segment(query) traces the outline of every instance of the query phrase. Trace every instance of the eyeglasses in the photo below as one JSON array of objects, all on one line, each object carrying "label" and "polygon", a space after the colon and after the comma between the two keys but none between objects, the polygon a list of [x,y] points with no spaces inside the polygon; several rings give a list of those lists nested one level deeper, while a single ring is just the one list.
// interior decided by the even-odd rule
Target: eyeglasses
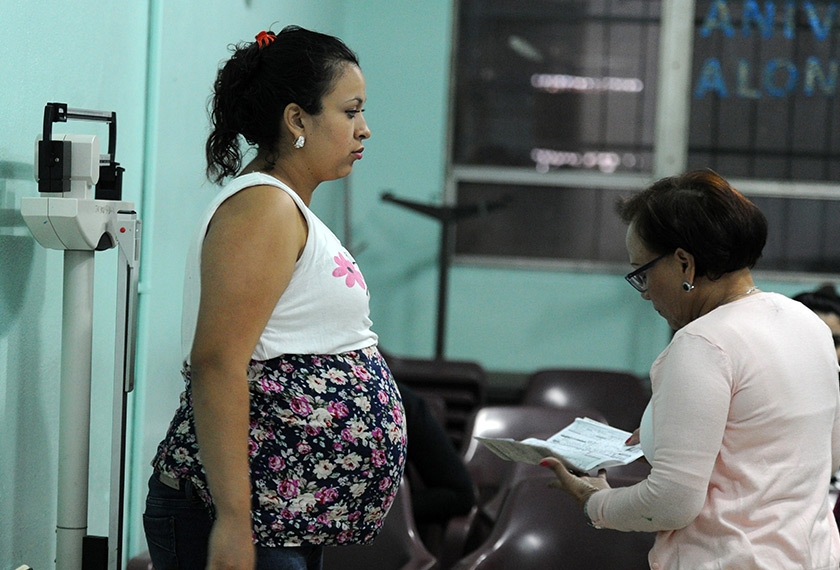
[{"label": "eyeglasses", "polygon": [[661,259],[667,255],[663,254],[654,259],[631,272],[626,275],[625,278],[631,286],[641,293],[647,292],[647,277],[646,272],[656,264]]}]

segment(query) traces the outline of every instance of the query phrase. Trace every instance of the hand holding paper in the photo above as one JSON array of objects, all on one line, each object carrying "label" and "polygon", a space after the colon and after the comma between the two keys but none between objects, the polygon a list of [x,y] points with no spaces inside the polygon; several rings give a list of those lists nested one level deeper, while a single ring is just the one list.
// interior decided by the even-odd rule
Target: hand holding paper
[{"label": "hand holding paper", "polygon": [[558,479],[549,484],[549,486],[561,488],[576,500],[581,507],[585,509],[586,502],[592,494],[596,493],[598,490],[610,488],[606,478],[606,471],[602,469],[596,477],[585,476],[581,476],[573,474],[564,466],[562,462],[552,457],[548,457],[539,464],[552,470]]},{"label": "hand holding paper", "polygon": [[572,471],[595,474],[598,470],[613,466],[628,464],[643,456],[640,444],[629,446],[625,443],[632,434],[588,418],[577,418],[572,424],[545,440],[530,438],[520,442],[505,438],[475,438],[503,459],[533,464],[538,464],[544,457],[554,457],[558,459]]}]

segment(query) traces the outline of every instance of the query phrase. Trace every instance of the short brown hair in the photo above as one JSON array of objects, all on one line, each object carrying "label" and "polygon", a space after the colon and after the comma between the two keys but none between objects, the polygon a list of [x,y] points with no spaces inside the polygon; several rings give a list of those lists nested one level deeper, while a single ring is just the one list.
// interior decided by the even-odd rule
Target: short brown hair
[{"label": "short brown hair", "polygon": [[690,171],[680,175],[660,179],[644,190],[619,202],[616,209],[625,223],[633,223],[636,231],[643,242],[653,253],[666,254],[681,248],[694,255],[697,275],[714,280],[729,272],[753,266],[761,256],[767,237],[767,221],[762,212],[750,201],[735,189],[722,177],[713,171],[707,169]]}]

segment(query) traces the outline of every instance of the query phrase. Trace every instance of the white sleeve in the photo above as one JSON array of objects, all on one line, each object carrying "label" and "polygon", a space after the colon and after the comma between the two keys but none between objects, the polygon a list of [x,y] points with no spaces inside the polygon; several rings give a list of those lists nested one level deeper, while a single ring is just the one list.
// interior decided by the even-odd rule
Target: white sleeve
[{"label": "white sleeve", "polygon": [[709,481],[717,457],[720,451],[732,394],[732,373],[730,361],[720,348],[697,336],[683,333],[677,336],[650,370],[653,392],[651,403],[653,434],[653,457],[647,459],[651,464],[651,472],[647,479],[633,486],[600,491],[591,497],[587,506],[589,515],[596,526],[621,530],[649,531],[672,530],[685,527],[696,518],[705,503]]}]

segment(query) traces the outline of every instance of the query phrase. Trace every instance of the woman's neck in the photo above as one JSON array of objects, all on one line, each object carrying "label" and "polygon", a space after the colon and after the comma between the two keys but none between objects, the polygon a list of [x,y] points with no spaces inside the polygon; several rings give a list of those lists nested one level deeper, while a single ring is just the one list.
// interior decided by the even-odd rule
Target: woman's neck
[{"label": "woman's neck", "polygon": [[714,281],[704,279],[703,287],[698,289],[708,291],[700,306],[699,317],[723,305],[734,302],[759,291],[754,283],[749,269],[745,268],[727,274]]},{"label": "woman's neck", "polygon": [[309,206],[314,190],[317,185],[307,181],[304,171],[289,160],[278,159],[272,164],[266,158],[266,153],[260,151],[255,158],[246,165],[242,170],[240,174],[247,174],[255,172],[260,172],[274,177],[288,186],[297,193],[307,206]]}]

